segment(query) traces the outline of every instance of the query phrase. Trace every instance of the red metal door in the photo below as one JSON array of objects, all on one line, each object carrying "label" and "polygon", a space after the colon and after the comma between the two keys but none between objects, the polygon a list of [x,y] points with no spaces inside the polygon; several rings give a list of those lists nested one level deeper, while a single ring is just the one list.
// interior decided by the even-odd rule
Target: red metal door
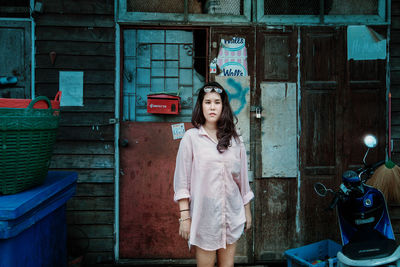
[{"label": "red metal door", "polygon": [[[173,140],[172,136],[171,123],[157,123],[123,122],[121,126],[121,139],[129,142],[126,147],[121,148],[120,203],[120,258],[186,258],[191,257],[187,244],[178,234],[178,218],[179,214],[178,207],[173,201],[173,177],[175,165],[175,160],[180,140]],[[187,122],[184,128],[188,129],[192,125]]]},{"label": "red metal door", "polygon": [[[122,96],[121,103],[123,121],[120,128],[120,185],[119,250],[121,259],[172,259],[195,258],[189,251],[187,242],[179,236],[179,214],[178,205],[173,200],[173,179],[176,155],[181,138],[174,140],[171,125],[184,122],[186,131],[192,127],[190,122],[196,90],[201,87],[206,77],[205,63],[207,42],[207,30],[150,28],[123,28],[122,32],[123,40]],[[181,107],[180,114],[152,114],[147,111],[147,96],[160,93],[173,94],[179,94]]]}]

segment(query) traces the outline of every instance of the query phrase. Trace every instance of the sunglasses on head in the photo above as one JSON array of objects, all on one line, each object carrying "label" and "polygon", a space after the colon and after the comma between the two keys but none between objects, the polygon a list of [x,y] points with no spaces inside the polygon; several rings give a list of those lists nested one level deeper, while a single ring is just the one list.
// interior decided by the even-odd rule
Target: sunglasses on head
[{"label": "sunglasses on head", "polygon": [[222,89],[217,87],[205,87],[204,90],[205,93],[210,93],[208,92],[214,91],[220,94],[222,93]]}]

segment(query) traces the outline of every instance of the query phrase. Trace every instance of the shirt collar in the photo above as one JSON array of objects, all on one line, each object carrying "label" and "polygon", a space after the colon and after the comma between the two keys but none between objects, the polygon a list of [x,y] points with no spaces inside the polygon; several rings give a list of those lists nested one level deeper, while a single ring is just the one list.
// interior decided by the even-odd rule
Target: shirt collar
[{"label": "shirt collar", "polygon": [[208,136],[208,134],[204,128],[202,124],[199,129],[199,133],[198,131],[199,135],[204,135]]}]

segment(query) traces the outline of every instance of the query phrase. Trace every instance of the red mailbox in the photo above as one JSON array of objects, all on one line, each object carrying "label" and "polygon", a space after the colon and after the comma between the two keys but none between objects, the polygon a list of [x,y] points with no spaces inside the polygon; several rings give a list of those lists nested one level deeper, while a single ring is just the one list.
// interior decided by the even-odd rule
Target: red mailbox
[{"label": "red mailbox", "polygon": [[147,112],[149,113],[162,114],[179,114],[181,108],[180,105],[180,97],[175,95],[163,94],[153,94],[147,96]]}]

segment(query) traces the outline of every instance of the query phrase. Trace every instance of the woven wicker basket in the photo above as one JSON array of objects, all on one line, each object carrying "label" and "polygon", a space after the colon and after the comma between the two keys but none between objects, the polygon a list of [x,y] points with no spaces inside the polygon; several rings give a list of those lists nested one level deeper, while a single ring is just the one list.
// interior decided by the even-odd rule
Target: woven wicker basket
[{"label": "woven wicker basket", "polygon": [[[59,110],[55,110],[51,108],[51,104],[48,98],[42,96],[34,99],[27,108],[0,108],[0,194],[13,194],[43,183],[46,178],[55,141],[59,122]],[[46,101],[48,105],[49,109],[34,109],[33,107],[37,101]]]}]

